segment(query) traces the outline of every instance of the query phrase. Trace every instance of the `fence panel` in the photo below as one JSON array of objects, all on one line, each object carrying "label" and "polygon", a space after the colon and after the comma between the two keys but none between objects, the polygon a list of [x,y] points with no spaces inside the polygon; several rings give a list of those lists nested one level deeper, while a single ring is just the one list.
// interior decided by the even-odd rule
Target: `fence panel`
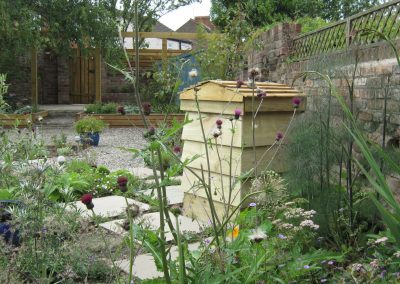
[{"label": "fence panel", "polygon": [[342,50],[351,46],[370,44],[381,40],[378,34],[365,32],[369,30],[381,32],[390,39],[398,39],[400,30],[400,0],[395,0],[376,7],[365,12],[360,13],[321,29],[296,37],[293,42],[292,59],[297,60],[329,52]]}]

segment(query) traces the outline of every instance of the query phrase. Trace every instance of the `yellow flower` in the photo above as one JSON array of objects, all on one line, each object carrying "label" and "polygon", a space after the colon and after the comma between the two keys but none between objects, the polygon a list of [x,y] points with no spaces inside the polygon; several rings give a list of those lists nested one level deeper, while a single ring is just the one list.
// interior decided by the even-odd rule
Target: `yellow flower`
[{"label": "yellow flower", "polygon": [[239,233],[239,226],[234,226],[234,227],[230,235],[230,237],[233,237],[231,238],[236,239],[238,237]]}]

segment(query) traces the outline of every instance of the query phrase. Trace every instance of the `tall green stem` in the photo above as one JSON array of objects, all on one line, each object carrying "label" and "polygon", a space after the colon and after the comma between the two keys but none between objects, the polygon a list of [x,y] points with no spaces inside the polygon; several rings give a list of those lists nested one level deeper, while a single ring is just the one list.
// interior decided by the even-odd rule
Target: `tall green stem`
[{"label": "tall green stem", "polygon": [[[169,284],[171,283],[168,267],[167,260],[165,245],[165,231],[164,210],[164,205],[162,193],[160,185],[158,178],[156,178],[155,181],[157,189],[157,194],[159,203],[160,211],[159,215],[160,217],[160,250],[165,281]],[[155,160],[154,153],[155,152],[151,151],[151,160],[153,165],[154,165],[155,164]],[[157,173],[155,167],[153,166],[153,171],[154,176],[157,176]]]},{"label": "tall green stem", "polygon": [[[169,214],[168,207],[167,197],[166,188],[163,184],[164,179],[165,179],[162,159],[162,155],[160,149],[161,148],[157,148],[157,153],[159,164],[159,168],[162,185],[161,184],[162,195],[163,207],[166,221],[171,231],[175,241],[177,241],[177,236],[174,230],[174,228]],[[158,177],[156,172],[155,179],[158,180]]]}]

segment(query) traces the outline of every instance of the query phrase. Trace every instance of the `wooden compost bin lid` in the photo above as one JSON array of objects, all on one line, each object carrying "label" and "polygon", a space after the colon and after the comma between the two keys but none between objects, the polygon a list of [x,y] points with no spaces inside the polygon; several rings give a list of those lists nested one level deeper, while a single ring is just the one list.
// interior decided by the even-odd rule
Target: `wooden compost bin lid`
[{"label": "wooden compost bin lid", "polygon": [[[236,81],[209,80],[201,82],[196,85],[185,89],[180,93],[181,105],[181,110],[186,111],[197,111],[196,107],[194,103],[195,99],[195,87],[199,88],[197,95],[201,107],[201,111],[215,113],[220,113],[223,109],[225,114],[232,113],[232,109],[240,108],[246,112],[251,112],[251,106],[253,90],[247,86],[247,82],[239,88],[236,88]],[[285,84],[269,82],[256,82],[256,87],[267,93],[261,106],[259,112],[282,111],[293,111],[292,100],[295,97],[304,97],[299,91]],[[221,108],[217,105],[225,106],[229,101],[231,105],[228,109]],[[298,110],[304,110],[305,106],[304,99],[303,101]],[[253,96],[257,96],[256,91]]]}]

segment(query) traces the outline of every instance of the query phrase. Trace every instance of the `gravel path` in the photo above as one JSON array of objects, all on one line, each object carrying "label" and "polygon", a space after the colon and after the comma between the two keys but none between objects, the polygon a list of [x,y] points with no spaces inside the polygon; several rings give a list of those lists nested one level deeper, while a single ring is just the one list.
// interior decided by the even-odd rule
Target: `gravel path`
[{"label": "gravel path", "polygon": [[[140,158],[133,159],[133,154],[127,151],[119,149],[117,148],[120,147],[133,148],[140,149],[144,147],[146,143],[145,139],[143,137],[143,130],[136,128],[107,128],[100,134],[100,142],[98,147],[91,147],[80,152],[79,156],[97,164],[106,166],[112,171],[120,169],[129,169],[133,167],[143,167],[145,162]],[[51,137],[55,135],[60,136],[63,132],[67,137],[68,144],[76,145],[74,139],[76,135],[72,127],[43,127],[41,130],[39,127],[39,136],[41,136],[47,145],[53,144]],[[10,135],[14,137],[15,133]]]}]

